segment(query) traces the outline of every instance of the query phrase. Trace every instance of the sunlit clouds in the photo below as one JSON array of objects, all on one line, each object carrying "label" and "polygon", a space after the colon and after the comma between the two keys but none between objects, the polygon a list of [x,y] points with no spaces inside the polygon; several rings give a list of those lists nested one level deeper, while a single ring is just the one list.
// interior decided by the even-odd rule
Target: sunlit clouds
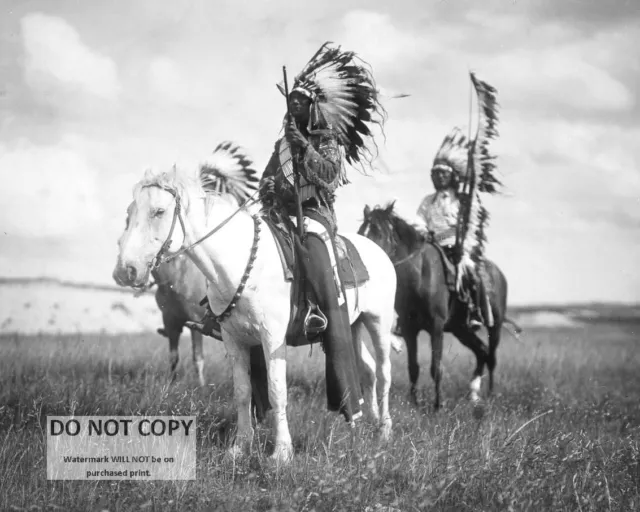
[{"label": "sunlit clouds", "polygon": [[[492,145],[505,186],[504,196],[489,199],[488,254],[506,271],[512,303],[593,300],[640,300],[640,236],[640,111],[637,100],[640,67],[633,49],[640,45],[640,12],[627,4],[618,16],[612,3],[608,8],[573,2],[558,8],[555,3],[493,2],[468,4],[434,1],[296,3],[292,6],[283,0],[209,3],[199,0],[180,0],[167,5],[141,0],[121,4],[36,1],[17,7],[0,20],[0,68],[3,77],[0,99],[0,218],[3,241],[0,257],[4,275],[50,275],[108,283],[131,188],[148,167],[197,166],[221,140],[232,140],[246,148],[259,170],[263,170],[281,128],[285,102],[276,88],[286,64],[291,80],[323,42],[331,40],[357,52],[372,66],[387,109],[386,141],[380,140],[379,172],[366,176],[350,170],[351,185],[338,191],[337,212],[340,230],[356,231],[365,204],[384,204],[394,199],[401,214],[412,217],[422,197],[432,191],[429,166],[443,138],[455,125],[474,134],[476,114],[470,106],[469,70],[497,88],[500,105],[499,139]],[[390,99],[402,92],[410,97]]]}]

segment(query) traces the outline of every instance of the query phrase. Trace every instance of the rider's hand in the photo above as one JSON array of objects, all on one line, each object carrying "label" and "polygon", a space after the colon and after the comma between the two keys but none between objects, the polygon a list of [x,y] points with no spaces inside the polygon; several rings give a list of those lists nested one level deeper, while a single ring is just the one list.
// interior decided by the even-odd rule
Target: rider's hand
[{"label": "rider's hand", "polygon": [[303,150],[309,145],[308,141],[302,134],[293,122],[289,122],[286,126],[285,131],[285,136],[290,145],[297,147]]},{"label": "rider's hand", "polygon": [[265,178],[262,183],[260,187],[260,196],[263,197],[273,195],[275,192],[275,180],[273,176]]}]

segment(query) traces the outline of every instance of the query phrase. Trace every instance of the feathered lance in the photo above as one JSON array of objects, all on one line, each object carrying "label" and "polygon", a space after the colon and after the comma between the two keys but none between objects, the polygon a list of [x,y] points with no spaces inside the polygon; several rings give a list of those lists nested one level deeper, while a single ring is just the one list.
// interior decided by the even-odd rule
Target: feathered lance
[{"label": "feathered lance", "polygon": [[[294,192],[296,204],[296,214],[298,234],[302,242],[304,235],[304,230],[302,210],[299,188],[299,172],[297,168],[297,151],[294,151],[294,148],[291,148],[291,154],[294,177]],[[293,121],[290,111],[289,104],[289,95],[286,66],[283,66],[284,88],[287,110],[287,122],[290,123]]]},{"label": "feathered lance", "polygon": [[[456,233],[456,253],[461,257],[462,251],[469,227],[470,218],[474,207],[473,201],[479,201],[475,193],[480,192],[496,194],[501,184],[496,175],[496,167],[494,158],[490,153],[488,148],[489,140],[497,138],[498,106],[495,88],[477,78],[474,73],[470,73],[471,83],[476,92],[478,111],[478,119],[475,137],[469,145],[467,155],[467,167],[461,194],[461,206],[459,212]],[[480,205],[478,212],[473,214],[478,216],[474,221],[478,223],[477,229],[474,233],[477,239],[477,243],[470,257],[475,256],[475,261],[480,262],[483,257],[483,248],[486,238],[484,234],[484,228],[488,218],[488,212]],[[456,282],[459,282],[460,262],[456,263]],[[469,124],[471,127],[471,100],[474,95],[470,94],[470,115]]]}]

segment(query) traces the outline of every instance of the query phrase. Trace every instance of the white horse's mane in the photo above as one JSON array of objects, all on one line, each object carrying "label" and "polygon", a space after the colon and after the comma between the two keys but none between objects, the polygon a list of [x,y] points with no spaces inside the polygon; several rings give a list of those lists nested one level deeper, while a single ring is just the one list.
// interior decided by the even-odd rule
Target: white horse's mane
[{"label": "white horse's mane", "polygon": [[188,210],[190,200],[202,198],[207,201],[207,211],[214,200],[217,206],[223,203],[227,206],[233,206],[237,207],[237,201],[229,194],[222,194],[217,191],[203,188],[199,173],[195,172],[189,172],[174,165],[172,169],[168,171],[162,171],[151,169],[146,170],[141,181],[136,184],[133,189],[133,195],[134,201],[137,199],[142,189],[148,187],[158,187],[164,189],[174,190],[180,198],[184,208]]}]

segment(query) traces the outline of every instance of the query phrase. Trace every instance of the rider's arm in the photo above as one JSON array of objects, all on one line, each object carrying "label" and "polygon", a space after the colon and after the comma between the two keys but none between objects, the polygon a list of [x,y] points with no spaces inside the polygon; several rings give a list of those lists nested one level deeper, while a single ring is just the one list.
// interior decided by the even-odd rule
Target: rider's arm
[{"label": "rider's arm", "polygon": [[427,195],[422,201],[417,210],[416,215],[418,221],[422,223],[425,231],[432,231],[433,226],[431,220],[430,209],[429,209],[431,202],[431,195]]},{"label": "rider's arm", "polygon": [[341,157],[339,147],[336,139],[333,134],[324,134],[319,137],[317,144],[317,148],[310,142],[303,151],[302,165],[300,167],[301,174],[310,182],[330,192],[334,192],[339,183],[341,164]]}]

